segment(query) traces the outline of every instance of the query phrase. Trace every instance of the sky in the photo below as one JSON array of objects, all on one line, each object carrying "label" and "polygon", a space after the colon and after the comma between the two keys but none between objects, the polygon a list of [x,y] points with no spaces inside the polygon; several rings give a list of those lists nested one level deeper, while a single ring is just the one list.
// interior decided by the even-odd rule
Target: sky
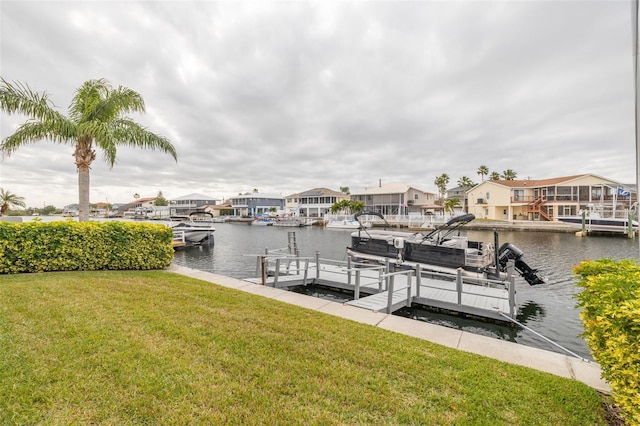
[{"label": "sky", "polygon": [[[142,94],[147,112],[129,116],[153,132],[168,137],[177,150],[178,161],[158,151],[119,148],[115,167],[110,168],[99,151],[91,169],[91,202],[126,203],[139,196],[154,197],[160,192],[169,199],[197,192],[219,200],[250,191],[284,196],[318,187],[356,191],[397,181],[437,194],[435,179],[446,172],[453,188],[462,176],[480,183],[479,166],[486,165],[491,172],[515,171],[518,179],[540,179],[589,173],[624,183],[635,183],[634,91],[630,1],[259,1],[0,1],[0,76],[8,81],[25,83],[33,90],[46,93],[64,115],[76,90],[87,80],[102,78]],[[72,146],[43,141],[24,146],[0,162],[0,187],[22,197],[30,207],[78,203],[77,178]],[[1,114],[0,135],[3,140],[29,117]]]}]

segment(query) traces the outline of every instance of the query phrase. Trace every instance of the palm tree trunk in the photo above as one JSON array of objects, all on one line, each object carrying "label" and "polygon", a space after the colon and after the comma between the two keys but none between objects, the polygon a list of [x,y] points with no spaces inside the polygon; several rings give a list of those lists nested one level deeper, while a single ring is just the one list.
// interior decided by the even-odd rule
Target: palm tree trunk
[{"label": "palm tree trunk", "polygon": [[90,169],[88,166],[78,167],[78,179],[79,201],[79,221],[81,222],[89,220],[89,209],[90,187]]}]

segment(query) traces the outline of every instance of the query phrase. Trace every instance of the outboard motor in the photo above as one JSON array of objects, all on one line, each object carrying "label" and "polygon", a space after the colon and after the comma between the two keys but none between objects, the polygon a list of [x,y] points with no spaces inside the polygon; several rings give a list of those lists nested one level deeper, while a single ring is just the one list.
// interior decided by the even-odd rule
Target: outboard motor
[{"label": "outboard motor", "polygon": [[501,270],[506,271],[508,260],[515,260],[515,270],[531,285],[542,284],[546,282],[546,279],[540,275],[536,269],[532,269],[522,258],[524,253],[517,247],[510,243],[505,243],[499,248],[498,260]]}]

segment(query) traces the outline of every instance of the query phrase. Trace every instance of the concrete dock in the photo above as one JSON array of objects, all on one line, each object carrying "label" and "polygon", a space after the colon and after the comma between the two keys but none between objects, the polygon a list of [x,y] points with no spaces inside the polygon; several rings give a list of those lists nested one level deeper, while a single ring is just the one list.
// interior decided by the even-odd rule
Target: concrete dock
[{"label": "concrete dock", "polygon": [[422,339],[456,349],[488,357],[505,362],[523,366],[567,378],[577,380],[603,393],[610,393],[610,387],[601,377],[601,370],[599,364],[561,354],[475,334],[380,312],[376,312],[327,300],[233,278],[180,266],[172,265],[167,271],[268,298],[377,327]]}]

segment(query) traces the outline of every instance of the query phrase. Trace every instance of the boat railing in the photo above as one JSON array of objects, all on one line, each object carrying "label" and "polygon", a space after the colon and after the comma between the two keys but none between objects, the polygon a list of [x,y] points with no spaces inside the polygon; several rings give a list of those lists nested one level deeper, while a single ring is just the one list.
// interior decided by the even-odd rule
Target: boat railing
[{"label": "boat railing", "polygon": [[182,230],[173,230],[173,241],[184,243],[186,243],[185,234],[186,233]]},{"label": "boat railing", "polygon": [[489,264],[493,263],[494,256],[493,253],[488,251],[484,252],[474,249],[465,249],[465,264],[471,266],[481,268]]}]

